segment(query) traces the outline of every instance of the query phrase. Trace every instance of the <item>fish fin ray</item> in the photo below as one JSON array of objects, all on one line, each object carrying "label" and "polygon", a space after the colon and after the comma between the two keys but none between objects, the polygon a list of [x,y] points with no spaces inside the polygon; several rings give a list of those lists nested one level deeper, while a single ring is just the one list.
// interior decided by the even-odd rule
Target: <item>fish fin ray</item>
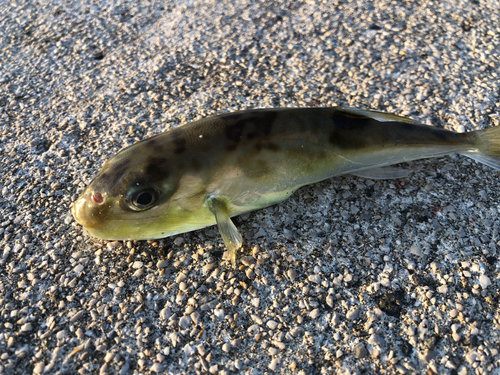
[{"label": "fish fin ray", "polygon": [[481,154],[477,153],[479,154],[465,154],[463,155],[478,162],[486,165],[498,171],[500,171],[500,157],[490,156]]},{"label": "fish fin ray", "polygon": [[229,253],[233,267],[236,267],[236,251],[242,246],[243,240],[240,233],[232,221],[229,214],[229,207],[228,200],[223,197],[207,197],[207,205],[210,210],[215,216],[219,231],[225,245]]},{"label": "fish fin ray", "polygon": [[468,133],[475,137],[478,142],[478,147],[477,152],[463,153],[463,155],[488,166],[500,172],[500,127],[494,127],[474,132]]},{"label": "fish fin ray", "polygon": [[404,178],[408,177],[412,172],[409,170],[399,168],[387,167],[378,167],[376,168],[367,169],[353,172],[349,172],[354,176],[377,180],[382,179],[393,179]]}]

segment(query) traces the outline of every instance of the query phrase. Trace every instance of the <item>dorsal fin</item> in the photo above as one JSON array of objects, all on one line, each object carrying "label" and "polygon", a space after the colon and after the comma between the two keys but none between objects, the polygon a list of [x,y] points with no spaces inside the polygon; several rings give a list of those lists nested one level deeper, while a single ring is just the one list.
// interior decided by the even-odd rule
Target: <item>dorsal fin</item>
[{"label": "dorsal fin", "polygon": [[392,114],[377,111],[367,110],[363,110],[355,108],[347,107],[342,107],[341,109],[346,112],[371,118],[381,122],[404,122],[408,123],[419,124],[419,122],[407,118]]}]

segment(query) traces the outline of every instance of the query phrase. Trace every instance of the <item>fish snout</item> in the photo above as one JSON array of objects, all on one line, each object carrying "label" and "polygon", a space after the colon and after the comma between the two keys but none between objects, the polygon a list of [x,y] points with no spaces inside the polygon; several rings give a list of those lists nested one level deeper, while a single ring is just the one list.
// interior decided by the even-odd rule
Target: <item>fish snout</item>
[{"label": "fish snout", "polygon": [[95,194],[91,194],[84,192],[71,207],[71,213],[77,222],[81,224],[85,228],[89,229],[96,228],[102,228],[106,220],[106,213],[109,209],[110,205],[105,203],[101,196],[97,202],[95,198]]}]

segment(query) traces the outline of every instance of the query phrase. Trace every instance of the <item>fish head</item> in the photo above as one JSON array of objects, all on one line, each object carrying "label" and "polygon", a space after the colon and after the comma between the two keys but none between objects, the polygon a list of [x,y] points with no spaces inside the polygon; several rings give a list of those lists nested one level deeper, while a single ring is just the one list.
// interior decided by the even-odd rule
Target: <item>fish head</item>
[{"label": "fish head", "polygon": [[[182,163],[176,158],[171,156],[168,150],[168,139],[153,137],[122,150],[105,164],[101,170],[86,188],[71,208],[72,216],[94,237],[109,240],[135,240],[160,238],[206,226],[199,222],[207,219],[206,209],[203,205],[204,195],[203,188],[199,186],[199,178],[189,179],[189,173],[179,167]],[[162,149],[155,148],[155,144],[162,144]],[[184,189],[182,193],[178,189],[182,183]]]}]

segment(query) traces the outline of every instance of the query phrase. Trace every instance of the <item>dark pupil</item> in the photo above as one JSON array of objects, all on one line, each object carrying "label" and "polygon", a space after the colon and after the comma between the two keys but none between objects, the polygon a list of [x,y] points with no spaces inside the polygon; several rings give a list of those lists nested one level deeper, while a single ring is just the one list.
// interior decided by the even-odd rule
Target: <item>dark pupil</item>
[{"label": "dark pupil", "polygon": [[145,206],[149,205],[152,201],[153,198],[151,193],[147,192],[143,192],[138,195],[136,202],[138,205]]}]

